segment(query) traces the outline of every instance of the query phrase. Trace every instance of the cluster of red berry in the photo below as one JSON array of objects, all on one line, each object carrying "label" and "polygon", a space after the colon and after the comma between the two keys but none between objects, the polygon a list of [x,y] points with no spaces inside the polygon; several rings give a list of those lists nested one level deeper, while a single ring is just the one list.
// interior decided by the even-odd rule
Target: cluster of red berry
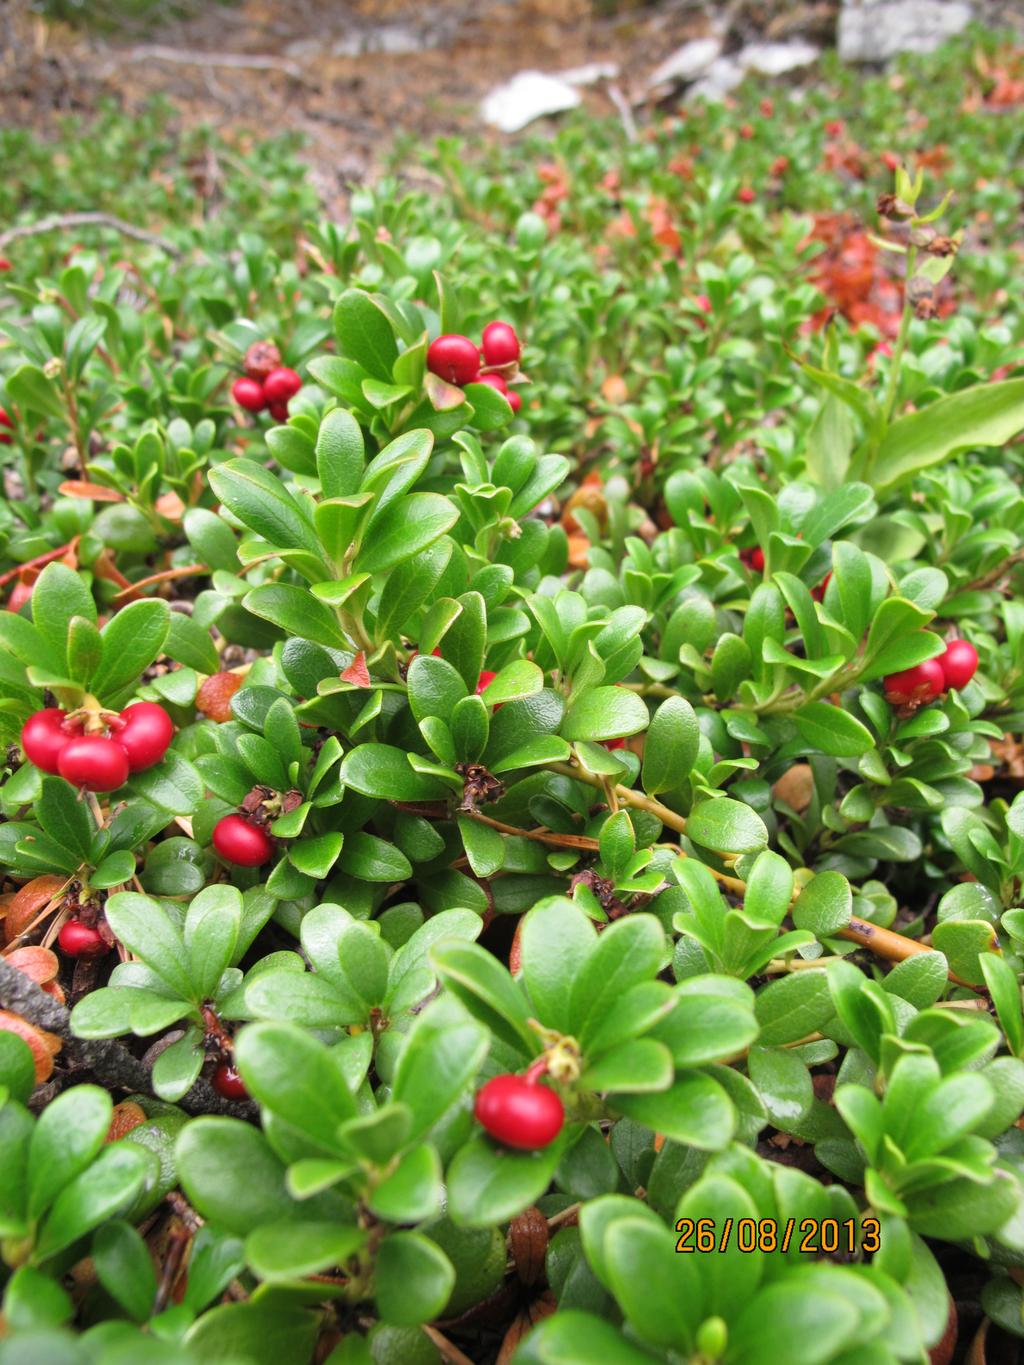
[{"label": "cluster of red berry", "polygon": [[[763,573],[766,562],[765,553],[759,545],[749,548],[740,549],[739,554],[740,561],[753,572]],[[810,589],[812,599],[823,602],[825,591],[833,575],[830,570],[818,585]]]},{"label": "cluster of red berry", "polygon": [[12,438],[7,429],[13,428],[13,422],[7,411],[0,405],[0,444],[12,444]]},{"label": "cluster of red berry", "polygon": [[965,639],[955,639],[949,642],[943,654],[929,659],[911,668],[885,677],[883,683],[886,700],[892,704],[918,706],[931,702],[944,691],[963,688],[972,680],[977,670],[979,661],[976,649]]},{"label": "cluster of red berry", "polygon": [[267,408],[273,419],[282,422],[288,419],[288,402],[302,388],[302,379],[295,370],[282,365],[279,349],[271,342],[258,342],[249,347],[244,359],[245,376],[237,379],[231,387],[232,396],[238,405],[248,411],[255,413]]},{"label": "cluster of red berry", "polygon": [[511,324],[493,320],[483,330],[481,347],[477,346],[469,337],[461,334],[444,334],[435,339],[427,350],[427,367],[433,374],[460,387],[472,382],[491,385],[507,399],[514,412],[518,412],[522,404],[521,393],[509,387],[508,381],[517,375],[521,348],[517,334]]},{"label": "cluster of red berry", "polygon": [[46,708],[35,713],[26,721],[21,733],[21,745],[27,759],[44,772],[61,776],[74,785],[96,792],[112,791],[123,785],[130,774],[148,769],[161,761],[174,736],[174,725],[168,713],[154,702],[136,702],[119,713],[105,712],[98,713],[106,732],[86,731],[86,712],[68,713],[58,708]]}]

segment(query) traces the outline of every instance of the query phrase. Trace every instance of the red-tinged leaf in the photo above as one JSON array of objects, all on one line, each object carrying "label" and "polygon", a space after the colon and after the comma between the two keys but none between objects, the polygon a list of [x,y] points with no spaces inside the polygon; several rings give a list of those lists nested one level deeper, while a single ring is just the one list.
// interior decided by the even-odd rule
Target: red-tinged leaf
[{"label": "red-tinged leaf", "polygon": [[342,680],[358,687],[371,687],[371,678],[366,663],[365,651],[360,650],[352,663],[340,675]]},{"label": "red-tinged leaf", "polygon": [[124,495],[116,490],[98,484],[83,480],[69,480],[62,483],[59,487],[59,491],[62,495],[71,497],[111,503],[118,503],[124,501]]}]

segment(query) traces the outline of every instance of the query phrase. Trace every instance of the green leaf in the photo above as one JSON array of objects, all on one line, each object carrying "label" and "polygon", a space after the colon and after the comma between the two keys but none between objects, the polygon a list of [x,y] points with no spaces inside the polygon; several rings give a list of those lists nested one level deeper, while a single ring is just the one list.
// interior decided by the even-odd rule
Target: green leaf
[{"label": "green leaf", "polygon": [[45,1220],[36,1244],[35,1258],[41,1261],[57,1254],[101,1224],[125,1210],[139,1194],[145,1184],[155,1173],[155,1158],[143,1148],[117,1143],[106,1147],[92,1164],[63,1188]]},{"label": "green leaf", "polygon": [[697,756],[700,737],[699,725],[693,707],[682,697],[672,697],[661,703],[651,720],[645,740],[641,782],[645,792],[651,796],[682,787],[686,782]]},{"label": "green leaf", "polygon": [[797,928],[808,930],[820,938],[831,936],[848,926],[852,912],[852,891],[848,881],[840,872],[826,871],[815,875],[804,887],[793,906],[792,915],[793,923]]},{"label": "green leaf", "polygon": [[773,1125],[783,1131],[790,1131],[806,1117],[812,1106],[814,1095],[810,1073],[797,1056],[783,1048],[752,1047],[748,1055],[748,1073],[767,1111]]},{"label": "green leaf", "polygon": [[218,672],[220,665],[219,657],[209,630],[204,628],[196,621],[180,612],[171,612],[169,620],[169,627],[163,649],[170,658],[201,673],[210,674]]},{"label": "green leaf", "polygon": [[29,1146],[28,1179],[28,1216],[34,1219],[42,1214],[71,1180],[87,1169],[102,1148],[110,1122],[112,1103],[107,1092],[94,1085],[81,1085],[63,1093],[46,1106],[36,1123]]},{"label": "green leaf", "polygon": [[414,1140],[429,1130],[459,1098],[476,1075],[487,1053],[490,1039],[487,1031],[451,1000],[441,1000],[420,1015],[405,1041],[396,1067],[393,1085],[393,1099],[407,1107],[414,1117],[409,1140]]},{"label": "green leaf", "polygon": [[[209,472],[209,482],[219,500],[241,521],[276,548],[301,550],[322,561],[319,540],[306,511],[288,491],[283,483],[268,470],[251,460],[238,458],[216,466]],[[328,577],[328,566],[324,565],[322,577]]]},{"label": "green leaf", "polygon": [[369,1208],[378,1217],[393,1223],[415,1223],[434,1216],[440,1211],[444,1197],[443,1170],[436,1149],[427,1142],[403,1155],[394,1170],[373,1190],[368,1199]]},{"label": "green leaf", "polygon": [[134,683],[160,654],[170,627],[170,613],[166,603],[161,600],[148,599],[123,606],[102,629],[103,652],[101,664],[91,683],[92,691],[102,700],[116,696],[121,690]]},{"label": "green leaf", "polygon": [[158,765],[130,776],[128,786],[131,791],[170,815],[192,816],[203,797],[205,789],[202,778],[194,766],[172,748]]},{"label": "green leaf", "polygon": [[38,819],[48,835],[81,862],[89,861],[94,830],[87,804],[79,800],[75,792],[68,783],[58,778],[47,776],[43,778],[41,794],[36,805]]},{"label": "green leaf", "polygon": [[736,1124],[736,1111],[724,1089],[708,1076],[694,1072],[681,1074],[670,1089],[660,1093],[614,1096],[610,1102],[624,1114],[675,1141],[704,1150],[722,1150],[732,1138]]},{"label": "green leaf", "polygon": [[466,1227],[484,1227],[509,1220],[534,1203],[546,1191],[566,1146],[567,1137],[565,1129],[553,1143],[543,1150],[526,1153],[496,1146],[483,1135],[474,1137],[457,1153],[448,1170],[448,1211],[456,1224]]},{"label": "green leaf", "polygon": [[388,506],[375,523],[372,534],[363,545],[353,564],[356,572],[378,573],[391,569],[429,547],[450,529],[458,519],[459,513],[455,505],[440,494],[421,492],[398,498]]},{"label": "green leaf", "polygon": [[96,608],[91,593],[80,575],[74,570],[61,563],[50,563],[43,570],[32,590],[32,616],[34,625],[62,661],[66,660],[69,630],[73,618],[80,617],[93,624],[96,620]]},{"label": "green leaf", "polygon": [[148,1249],[140,1234],[129,1223],[114,1220],[100,1228],[93,1240],[92,1255],[97,1274],[104,1287],[136,1322],[145,1322],[153,1311],[157,1288],[156,1275]]},{"label": "green leaf", "polygon": [[455,1282],[455,1271],[444,1252],[425,1236],[415,1232],[392,1232],[382,1243],[377,1254],[375,1266],[374,1292],[377,1309],[383,1321],[397,1325],[413,1326],[437,1317],[446,1304]]},{"label": "green leaf", "polygon": [[398,357],[398,349],[391,323],[366,291],[351,288],[342,293],[335,304],[333,321],[340,354],[357,362],[372,376],[386,383],[391,382],[393,366]]},{"label": "green leaf", "polygon": [[203,1365],[215,1365],[228,1361],[244,1361],[248,1365],[279,1365],[288,1359],[307,1360],[312,1354],[320,1325],[320,1318],[313,1313],[279,1300],[265,1299],[217,1306],[204,1313],[186,1333],[185,1344],[191,1355]]},{"label": "green leaf", "polygon": [[813,750],[838,757],[852,757],[866,752],[874,746],[874,740],[869,730],[853,716],[839,707],[824,701],[808,702],[793,713],[793,720],[801,737]]},{"label": "green leaf", "polygon": [[648,711],[643,699],[633,692],[614,686],[600,686],[587,690],[568,708],[559,730],[561,737],[567,740],[599,741],[633,735],[646,728],[648,721]]},{"label": "green leaf", "polygon": [[939,462],[959,451],[981,446],[1003,446],[1024,428],[1024,379],[1012,379],[979,385],[945,395],[918,411],[899,418],[890,425],[880,445],[875,462],[873,482],[880,491],[889,491],[921,470]]},{"label": "green leaf", "polygon": [[290,634],[333,648],[346,648],[349,642],[339,626],[334,612],[304,588],[287,584],[268,584],[251,590],[244,598],[242,605],[254,614],[279,626]]},{"label": "green leaf", "polygon": [[382,744],[371,743],[357,746],[344,756],[339,773],[342,784],[364,795],[378,797],[382,799],[413,802],[436,800],[446,797],[448,789],[435,778],[416,772],[410,765],[405,750]]},{"label": "green leaf", "polygon": [[749,806],[729,798],[721,797],[703,801],[696,805],[687,820],[686,834],[694,842],[717,853],[733,854],[758,852],[768,844],[768,833],[763,821]]},{"label": "green leaf", "polygon": [[364,1245],[366,1233],[354,1225],[302,1221],[275,1223],[258,1227],[246,1238],[245,1253],[247,1262],[262,1279],[268,1281],[282,1280],[287,1281],[342,1265]]},{"label": "green leaf", "polygon": [[188,955],[181,932],[158,900],[131,892],[120,892],[108,898],[105,915],[111,928],[126,949],[140,958],[183,1000],[191,1000],[194,994]]}]

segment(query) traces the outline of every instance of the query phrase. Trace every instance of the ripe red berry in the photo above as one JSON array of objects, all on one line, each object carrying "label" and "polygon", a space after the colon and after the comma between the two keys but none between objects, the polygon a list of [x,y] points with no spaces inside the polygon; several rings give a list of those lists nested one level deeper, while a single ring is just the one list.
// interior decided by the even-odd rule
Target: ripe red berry
[{"label": "ripe red berry", "polygon": [[558,1096],[546,1086],[517,1075],[503,1074],[487,1082],[477,1094],[474,1109],[475,1117],[489,1134],[508,1146],[523,1150],[534,1150],[548,1146],[558,1135],[564,1123],[564,1109]]},{"label": "ripe red berry", "polygon": [[522,395],[517,389],[511,388],[507,392],[506,396],[514,414],[521,410],[522,404]]},{"label": "ripe red berry", "polygon": [[474,343],[466,336],[459,334],[444,334],[431,343],[427,353],[427,367],[433,373],[453,384],[462,385],[474,381],[480,370],[480,354]]},{"label": "ripe red berry", "polygon": [[754,129],[752,125],[748,123],[744,123],[739,130],[739,137],[745,140],[749,140],[753,138],[754,134]]},{"label": "ripe red berry", "polygon": [[478,376],[474,382],[485,384],[496,389],[500,393],[507,398],[509,394],[508,386],[503,377],[495,373],[486,373]]},{"label": "ripe red berry", "polygon": [[961,689],[971,681],[977,671],[978,663],[978,652],[971,643],[963,639],[953,639],[947,646],[945,653],[939,657],[938,661],[942,670],[947,688]]},{"label": "ripe red berry", "polygon": [[288,400],[281,400],[269,404],[268,409],[271,416],[275,421],[282,422],[287,421],[289,415]]},{"label": "ripe red berry", "polygon": [[890,703],[898,704],[930,702],[946,688],[944,672],[937,659],[931,658],[909,669],[885,677],[883,681],[885,696]]},{"label": "ripe red berry", "polygon": [[9,259],[5,257],[0,257],[0,271],[9,271],[13,269],[13,265]]},{"label": "ripe red berry", "polygon": [[58,770],[61,776],[74,785],[96,792],[112,791],[124,784],[129,776],[129,761],[124,749],[115,740],[99,735],[83,735],[69,740],[61,750],[58,761]]},{"label": "ripe red berry", "polygon": [[521,352],[520,342],[514,328],[509,324],[499,321],[493,321],[484,328],[482,335],[482,349],[485,362],[488,366],[503,366],[518,362]]},{"label": "ripe red berry", "polygon": [[773,160],[770,169],[771,174],[777,177],[785,174],[789,166],[789,158],[784,155],[780,155]]},{"label": "ripe red berry", "polygon": [[887,151],[882,156],[882,162],[889,171],[894,172],[899,168],[901,163],[899,157],[891,151]]},{"label": "ripe red berry", "polygon": [[626,743],[625,738],[621,737],[599,742],[609,751],[613,751],[625,748]]},{"label": "ripe red berry", "polygon": [[58,936],[58,945],[63,952],[72,957],[83,957],[96,956],[106,952],[108,946],[97,929],[75,919],[69,919],[62,927]]},{"label": "ripe red berry", "polygon": [[755,572],[763,572],[766,562],[764,550],[759,546],[754,546],[750,553],[750,567]]},{"label": "ripe red berry", "polygon": [[237,404],[248,411],[257,412],[263,409],[266,405],[266,397],[261,384],[253,379],[245,377],[240,377],[233,383],[231,391],[232,396]]},{"label": "ripe red berry", "polygon": [[488,670],[482,670],[479,675],[476,690],[477,695],[483,694],[483,692],[497,676],[496,672]]},{"label": "ripe red berry", "polygon": [[273,843],[263,828],[237,814],[231,814],[221,819],[214,828],[212,840],[216,852],[226,861],[245,867],[261,866],[273,855]]},{"label": "ripe red berry", "polygon": [[160,762],[174,737],[174,725],[168,713],[159,705],[145,701],[132,704],[120,713],[124,724],[115,735],[115,740],[126,753],[131,773],[142,771]]},{"label": "ripe red berry", "polygon": [[244,1100],[250,1097],[238,1071],[228,1063],[222,1062],[214,1071],[211,1083],[213,1087],[222,1097],[232,1100]]},{"label": "ripe red berry", "polygon": [[748,186],[744,186],[739,189],[737,196],[739,202],[746,204],[750,204],[754,202],[756,198],[756,194],[753,188]]},{"label": "ripe red berry", "polygon": [[46,708],[35,713],[29,717],[21,731],[21,746],[27,759],[44,772],[55,775],[59,772],[58,763],[59,756],[74,734],[62,728],[67,718],[65,711],[55,708]]},{"label": "ripe red berry", "polygon": [[815,601],[822,602],[827,588],[832,576],[831,570],[817,586],[811,589],[811,596]]},{"label": "ripe red berry", "polygon": [[773,101],[769,98],[763,98],[760,102],[760,111],[763,116],[767,118],[772,116],[774,112],[774,108]]},{"label": "ripe red berry", "polygon": [[695,297],[695,302],[698,307],[703,313],[708,314],[712,312],[712,305],[709,297],[704,294],[700,294]]},{"label": "ripe red berry", "polygon": [[[13,428],[13,421],[5,409],[0,405],[0,428]],[[7,431],[0,430],[0,444],[12,444],[12,438]]]},{"label": "ripe red berry", "polygon": [[286,402],[297,393],[302,386],[302,379],[295,370],[287,367],[279,367],[272,370],[263,382],[263,393],[268,403],[272,404],[282,402]]}]

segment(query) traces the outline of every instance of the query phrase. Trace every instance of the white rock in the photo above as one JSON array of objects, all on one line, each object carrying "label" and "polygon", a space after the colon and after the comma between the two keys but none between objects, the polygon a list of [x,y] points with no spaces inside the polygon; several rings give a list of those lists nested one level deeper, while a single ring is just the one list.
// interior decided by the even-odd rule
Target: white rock
[{"label": "white rock", "polygon": [[618,64],[613,62],[593,62],[585,65],[569,69],[556,73],[557,78],[564,81],[573,86],[590,86],[603,79],[615,79],[620,73],[620,68]]},{"label": "white rock", "polygon": [[972,6],[964,0],[844,0],[838,21],[837,50],[843,60],[853,62],[883,62],[902,52],[929,52],[962,30],[972,18]]},{"label": "white rock", "polygon": [[687,90],[687,100],[703,98],[711,102],[719,101],[728,93],[742,82],[746,70],[739,61],[732,57],[722,57],[714,61],[704,76]]},{"label": "white rock", "polygon": [[749,44],[739,53],[737,59],[745,70],[752,70],[766,76],[777,76],[812,64],[820,57],[820,48],[802,40],[783,43],[768,42]]},{"label": "white rock", "polygon": [[482,102],[481,111],[484,121],[506,133],[517,132],[536,119],[577,107],[582,100],[578,90],[563,79],[533,70],[517,73],[510,81],[493,89]]},{"label": "white rock", "polygon": [[719,56],[722,50],[722,42],[717,36],[688,41],[659,64],[648,80],[648,89],[673,82],[686,83],[694,80],[708,69]]}]

